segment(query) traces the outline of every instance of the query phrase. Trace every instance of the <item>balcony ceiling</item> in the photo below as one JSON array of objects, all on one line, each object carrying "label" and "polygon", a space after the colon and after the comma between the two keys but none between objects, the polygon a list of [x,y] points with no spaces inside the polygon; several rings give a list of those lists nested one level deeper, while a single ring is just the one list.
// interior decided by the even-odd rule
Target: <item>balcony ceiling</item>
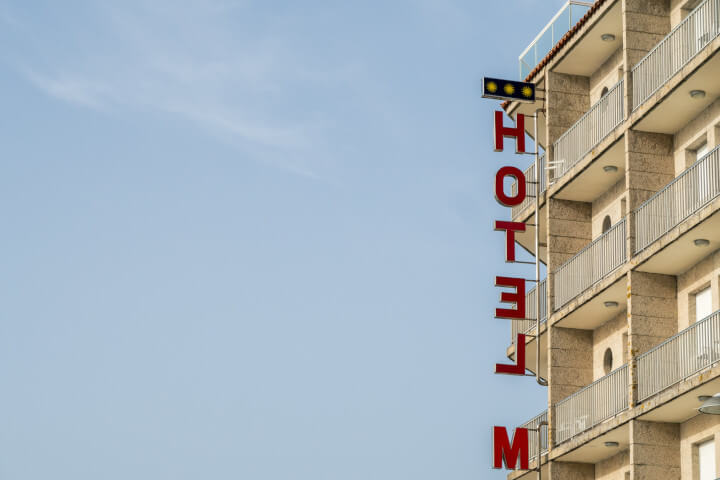
[{"label": "balcony ceiling", "polygon": [[[720,211],[719,211],[675,240],[638,267],[638,271],[674,275],[678,275],[683,273],[720,247]],[[710,240],[709,246],[695,246],[693,241],[699,238]]]},{"label": "balcony ceiling", "polygon": [[640,417],[641,420],[658,422],[681,423],[699,414],[697,410],[703,402],[698,401],[698,396],[705,395],[713,396],[720,391],[720,378],[717,378],[689,392],[675,398],[671,401],[660,406],[652,410],[647,414]]},{"label": "balcony ceiling", "polygon": [[[588,167],[573,179],[557,193],[556,198],[576,201],[591,202],[610,189],[616,183],[625,177],[625,165],[624,142],[622,137],[600,156],[593,161]],[[617,167],[617,171],[613,172],[605,172],[603,168],[609,165]]]},{"label": "balcony ceiling", "polygon": [[[639,122],[633,127],[637,130],[660,133],[674,134],[696,117],[715,100],[720,96],[720,58],[720,51],[707,61],[668,95]],[[707,93],[704,98],[691,98],[689,93],[693,90],[703,90]]]},{"label": "balcony ceiling", "polygon": [[[574,47],[566,54],[553,70],[560,73],[585,76],[589,76],[599,68],[615,51],[621,47],[623,38],[622,27],[621,2],[616,2],[614,6],[610,9],[576,42]],[[600,36],[606,33],[615,35],[615,40],[611,42],[604,42]]]},{"label": "balcony ceiling", "polygon": [[[598,294],[589,301],[584,303],[581,307],[575,310],[558,322],[557,325],[566,328],[593,330],[615,317],[621,312],[626,309],[627,283],[625,277],[621,277],[618,281]],[[618,307],[607,308],[603,303],[608,301],[613,301],[618,303]]]},{"label": "balcony ceiling", "polygon": [[[601,436],[564,455],[556,460],[562,462],[596,463],[611,457],[628,448],[629,448],[629,423],[626,423],[621,426],[608,432]],[[620,443],[618,447],[605,447],[604,442],[613,441]]]}]

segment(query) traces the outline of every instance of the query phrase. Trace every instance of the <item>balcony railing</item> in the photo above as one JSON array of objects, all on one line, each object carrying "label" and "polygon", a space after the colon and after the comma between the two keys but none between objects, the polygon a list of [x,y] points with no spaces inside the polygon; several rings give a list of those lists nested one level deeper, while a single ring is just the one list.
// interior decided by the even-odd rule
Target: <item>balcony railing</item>
[{"label": "balcony railing", "polygon": [[715,198],[720,194],[720,147],[717,147],[695,163],[665,187],[654,195],[633,212],[636,238],[635,253],[642,250]]},{"label": "balcony railing", "polygon": [[[537,429],[540,422],[547,422],[548,418],[547,411],[545,411],[522,425],[521,428],[532,429]],[[537,432],[530,431],[529,434],[529,459],[533,460],[537,457],[538,445],[537,447],[538,436]],[[548,453],[548,426],[542,426],[540,432],[540,441],[541,455]]]},{"label": "balcony railing", "polygon": [[623,97],[623,80],[614,86],[602,97],[566,132],[555,142],[553,162],[554,168],[552,178],[558,179],[576,164],[614,130],[624,120]]},{"label": "balcony railing", "polygon": [[560,267],[554,274],[555,296],[555,310],[559,309],[575,297],[612,272],[626,261],[626,237],[625,218],[612,227]]},{"label": "balcony railing", "polygon": [[555,405],[556,423],[556,438],[555,443],[559,444],[617,414],[628,408],[628,368],[626,364],[563,400]]},{"label": "balcony railing", "polygon": [[695,9],[634,67],[631,72],[633,82],[633,110],[636,109],[664,84],[720,33],[720,0],[705,0]]},{"label": "balcony railing", "polygon": [[[538,161],[541,173],[539,185],[535,183],[537,177],[535,171],[535,166],[534,162],[529,168],[524,171],[524,175],[526,180],[526,193],[527,195],[523,202],[517,206],[512,207],[511,212],[512,218],[515,219],[520,212],[527,207],[535,202],[535,196],[538,195],[538,186],[540,195],[546,190],[545,161],[545,155],[544,153],[540,156]],[[514,182],[511,191],[514,196],[517,192],[517,182]]]},{"label": "balcony railing", "polygon": [[638,384],[638,400],[643,401],[655,394],[685,379],[720,360],[720,310],[699,321],[637,358]]},{"label": "balcony railing", "polygon": [[533,41],[519,57],[519,70],[520,80],[525,79],[547,54],[552,48],[585,14],[594,2],[584,2],[573,0],[569,0],[558,12],[543,29]]},{"label": "balcony railing", "polygon": [[547,318],[547,304],[546,300],[547,296],[546,280],[542,280],[538,286],[529,291],[526,295],[526,319],[522,320],[513,320],[511,326],[511,341],[513,344],[516,342],[518,334],[522,334],[533,333],[536,325],[536,317],[535,311],[536,305],[536,294],[539,289],[540,295],[540,318],[541,324],[546,322]]}]

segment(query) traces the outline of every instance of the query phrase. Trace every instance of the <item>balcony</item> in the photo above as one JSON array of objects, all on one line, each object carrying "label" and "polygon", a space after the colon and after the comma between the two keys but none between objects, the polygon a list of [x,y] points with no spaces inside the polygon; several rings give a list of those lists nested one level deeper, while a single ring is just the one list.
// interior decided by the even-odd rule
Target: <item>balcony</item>
[{"label": "balcony", "polygon": [[560,444],[612,417],[628,408],[628,365],[626,364],[563,400],[555,404],[556,424],[556,433],[555,444]]},{"label": "balcony", "polygon": [[555,297],[555,310],[559,309],[580,294],[611,273],[626,261],[626,234],[625,219],[623,219],[565,263],[554,273]]},{"label": "balcony", "polygon": [[[537,183],[537,176],[535,172],[535,162],[529,168],[524,171],[524,175],[526,180],[526,197],[522,203],[511,208],[511,215],[514,220],[519,216],[521,212],[531,205],[535,204],[535,198],[538,194],[538,185],[540,195],[546,191],[546,177],[543,173],[545,172],[545,152],[539,158],[538,164],[539,162],[540,172],[541,172],[539,186]],[[511,191],[514,196],[517,192],[517,182],[514,182]]]},{"label": "balcony", "polygon": [[720,194],[720,146],[716,148],[697,161],[665,187],[654,195],[633,212],[636,238],[635,253],[642,251],[666,233],[706,205]]},{"label": "balcony", "polygon": [[620,81],[601,98],[564,134],[554,143],[554,151],[553,166],[551,170],[553,179],[559,179],[596,147],[624,120],[623,95],[623,81]]},{"label": "balcony", "polygon": [[637,357],[638,385],[638,401],[641,402],[656,394],[709,367],[720,360],[720,310],[696,323],[647,352]]},{"label": "balcony", "polygon": [[520,80],[525,79],[540,62],[550,51],[555,44],[582,18],[594,2],[586,2],[570,0],[563,6],[519,57],[519,74]]},{"label": "balcony", "polygon": [[706,46],[720,33],[720,0],[705,0],[696,8],[636,65],[632,69],[631,73],[633,81],[633,111],[637,109],[686,65]]},{"label": "balcony", "polygon": [[[548,422],[547,410],[520,426],[520,428],[524,428],[532,430],[537,429],[540,422]],[[529,458],[532,462],[537,456],[538,448],[537,441],[538,443],[538,436],[537,432],[530,431],[529,434]],[[547,454],[548,450],[548,426],[543,426],[540,431],[540,441],[541,455]]]},{"label": "balcony", "polygon": [[526,294],[526,319],[512,321],[511,326],[511,341],[513,344],[516,342],[518,334],[522,334],[535,333],[536,321],[537,316],[535,311],[536,305],[536,294],[539,289],[540,293],[540,320],[541,324],[545,323],[547,319],[547,307],[546,280],[542,280],[539,284],[539,287],[534,288]]}]

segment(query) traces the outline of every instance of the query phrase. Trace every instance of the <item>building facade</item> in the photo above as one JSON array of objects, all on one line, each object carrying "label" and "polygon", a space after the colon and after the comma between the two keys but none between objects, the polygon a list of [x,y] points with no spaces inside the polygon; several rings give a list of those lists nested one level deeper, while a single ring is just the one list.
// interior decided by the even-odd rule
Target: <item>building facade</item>
[{"label": "building facade", "polygon": [[[720,417],[697,412],[704,400],[720,392],[720,0],[598,0],[592,4],[573,3],[562,10],[521,57],[520,70],[525,80],[537,84],[539,99],[534,103],[505,103],[507,115],[538,115],[538,142],[544,153],[537,176],[533,165],[525,171],[529,195],[540,194],[540,226],[533,226],[534,197],[512,209],[512,219],[529,225],[515,240],[544,263],[548,277],[527,295],[528,317],[541,316],[541,334],[527,338],[527,366],[536,370],[536,342],[540,341],[540,374],[548,380],[548,405],[523,427],[532,428],[544,419],[550,426],[541,428],[542,476],[554,480],[713,480],[720,477]],[[519,333],[536,334],[534,320],[512,322],[511,343]],[[537,436],[531,431],[531,468],[537,467]],[[536,479],[536,471],[514,471],[508,478]],[[534,228],[540,228],[539,252],[535,252]],[[510,344],[507,355],[514,359],[516,345]],[[535,313],[535,295],[540,295],[540,311]],[[533,122],[527,122],[528,135],[533,134]]]}]

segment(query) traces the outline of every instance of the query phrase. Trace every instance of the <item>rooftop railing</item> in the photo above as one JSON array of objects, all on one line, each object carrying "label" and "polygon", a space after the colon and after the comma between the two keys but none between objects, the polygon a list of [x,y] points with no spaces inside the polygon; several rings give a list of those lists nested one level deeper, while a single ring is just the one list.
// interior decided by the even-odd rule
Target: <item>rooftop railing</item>
[{"label": "rooftop railing", "polygon": [[720,310],[699,321],[637,358],[638,384],[638,400],[642,401],[663,390],[720,361]]},{"label": "rooftop railing", "polygon": [[536,295],[539,289],[540,295],[540,318],[541,324],[546,322],[547,318],[547,300],[546,280],[542,280],[538,286],[529,291],[526,295],[526,319],[520,320],[515,320],[511,322],[511,341],[513,344],[516,342],[518,334],[534,333],[536,325]]},{"label": "rooftop railing", "polygon": [[519,70],[520,80],[525,79],[540,62],[550,51],[555,44],[582,18],[594,2],[587,2],[570,0],[562,7],[519,57]]},{"label": "rooftop railing", "polygon": [[558,179],[576,164],[614,130],[624,119],[623,94],[623,81],[621,80],[602,97],[566,132],[554,143],[554,150],[552,178]]},{"label": "rooftop railing", "polygon": [[591,428],[605,420],[623,411],[628,408],[628,365],[626,364],[563,400],[555,405],[556,423],[556,435],[555,444],[561,443]]},{"label": "rooftop railing", "polygon": [[720,145],[700,159],[661,190],[656,193],[633,212],[635,224],[635,236],[636,240],[635,253],[640,252],[677,225],[700,209],[720,194]]},{"label": "rooftop railing", "polygon": [[623,219],[608,230],[560,267],[554,274],[555,296],[555,310],[559,309],[575,297],[599,281],[620,266],[626,261],[626,221]]},{"label": "rooftop railing", "polygon": [[633,110],[635,110],[682,68],[699,52],[720,33],[720,0],[705,0],[697,7],[656,46],[639,62],[634,66],[631,72],[633,82]]},{"label": "rooftop railing", "polygon": [[[512,207],[511,212],[512,218],[515,219],[519,214],[519,213],[530,205],[535,203],[535,196],[538,195],[538,185],[540,195],[546,190],[545,161],[545,152],[539,158],[539,162],[540,172],[541,172],[539,185],[535,183],[537,179],[534,162],[529,168],[524,171],[524,175],[526,180],[526,197],[522,203],[516,206]],[[511,191],[514,196],[517,192],[517,182],[514,182]]]}]

